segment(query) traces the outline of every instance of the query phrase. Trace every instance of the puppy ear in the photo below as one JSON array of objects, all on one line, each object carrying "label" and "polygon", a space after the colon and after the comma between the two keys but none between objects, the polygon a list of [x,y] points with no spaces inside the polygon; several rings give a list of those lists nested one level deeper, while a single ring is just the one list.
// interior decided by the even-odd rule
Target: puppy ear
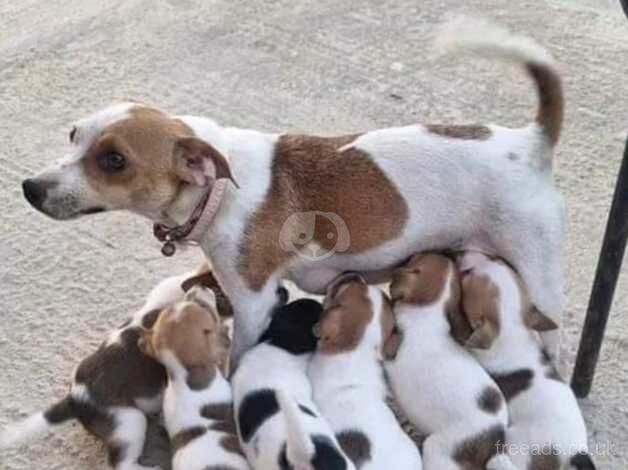
[{"label": "puppy ear", "polygon": [[189,290],[184,296],[184,300],[187,301],[196,303],[205,308],[215,314],[216,308],[216,297],[214,293],[211,289],[201,285],[196,285]]},{"label": "puppy ear", "polygon": [[498,321],[499,323],[499,314],[497,310],[497,293],[496,288],[487,278],[473,274],[468,274],[462,278],[462,311],[469,325],[471,333],[464,343],[467,348],[480,349],[490,349],[499,332]]},{"label": "puppy ear", "polygon": [[550,318],[541,312],[534,306],[524,315],[524,321],[527,327],[533,330],[540,332],[549,331],[554,330],[559,328],[555,321]]},{"label": "puppy ear", "polygon": [[237,188],[238,186],[231,173],[229,165],[225,157],[221,153],[208,143],[195,137],[182,137],[175,143],[174,154],[176,171],[180,178],[186,182],[200,186],[208,186],[212,179],[218,180],[224,178],[230,179]]},{"label": "puppy ear", "polygon": [[473,349],[490,349],[497,335],[497,333],[493,325],[489,321],[484,321],[482,325],[476,329],[474,329],[470,337],[465,343],[465,347]]},{"label": "puppy ear", "polygon": [[357,282],[363,284],[367,284],[365,279],[360,273],[353,271],[345,272],[339,275],[330,282],[327,287],[326,292],[326,300],[335,298],[343,292],[348,286],[350,282]]},{"label": "puppy ear", "polygon": [[342,321],[343,312],[341,307],[333,307],[322,313],[321,320],[314,328],[314,335],[319,338],[319,342],[323,348],[333,348],[339,345],[341,341]]},{"label": "puppy ear", "polygon": [[154,348],[152,340],[153,338],[153,331],[148,329],[142,329],[140,335],[138,339],[138,347],[143,354],[152,358],[156,359],[156,352]]},{"label": "puppy ear", "polygon": [[403,339],[403,333],[396,326],[392,331],[392,332],[389,336],[384,342],[382,350],[384,360],[389,361],[393,360],[396,358],[398,351]]}]

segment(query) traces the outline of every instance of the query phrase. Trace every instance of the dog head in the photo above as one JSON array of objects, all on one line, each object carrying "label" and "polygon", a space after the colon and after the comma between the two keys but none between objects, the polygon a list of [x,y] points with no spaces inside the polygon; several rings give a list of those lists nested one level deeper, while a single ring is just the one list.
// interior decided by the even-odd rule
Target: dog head
[{"label": "dog head", "polygon": [[319,338],[318,347],[321,352],[330,353],[341,353],[363,348],[370,351],[374,351],[379,359],[389,359],[394,356],[399,345],[400,336],[396,326],[389,298],[378,288],[368,285],[363,277],[357,273],[346,273],[336,278],[328,287],[324,303],[324,309],[320,321],[315,328],[315,334]]},{"label": "dog head", "polygon": [[469,336],[470,330],[468,323],[460,310],[460,283],[459,274],[453,261],[446,256],[435,253],[421,253],[413,255],[408,262],[393,273],[390,289],[391,296],[393,303],[405,304],[419,306],[441,305],[451,328],[450,332],[453,338],[461,342]]},{"label": "dog head", "polygon": [[195,286],[186,293],[183,300],[161,311],[152,327],[143,331],[138,343],[142,352],[164,364],[171,374],[175,374],[185,371],[190,378],[193,374],[199,373],[207,379],[207,375],[215,372],[216,367],[223,367],[227,360],[228,348],[221,326],[221,320],[216,308],[215,297],[212,291],[208,288],[200,286]]},{"label": "dog head", "polygon": [[220,128],[215,124],[214,136],[210,136],[212,144],[195,136],[193,131],[182,121],[153,108],[133,103],[123,103],[106,108],[74,124],[69,133],[70,153],[51,168],[23,182],[23,191],[26,198],[35,208],[53,218],[61,220],[75,218],[82,215],[111,210],[130,210],[158,222],[171,222],[167,215],[174,205],[181,204],[185,188],[209,187],[215,179],[232,177],[224,151],[220,149],[221,137]]},{"label": "dog head", "polygon": [[493,258],[474,252],[462,256],[457,262],[463,271],[462,276],[462,310],[468,321],[471,328],[471,333],[466,342],[467,347],[478,349],[490,349],[501,332],[508,329],[525,328],[541,332],[558,328],[556,323],[537,309],[531,302],[522,281],[517,273],[506,263],[502,260]]}]

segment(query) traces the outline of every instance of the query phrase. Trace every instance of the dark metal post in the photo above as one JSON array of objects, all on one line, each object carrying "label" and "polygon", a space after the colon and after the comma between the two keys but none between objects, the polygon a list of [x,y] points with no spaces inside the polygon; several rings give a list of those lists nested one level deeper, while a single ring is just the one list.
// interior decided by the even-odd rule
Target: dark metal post
[{"label": "dark metal post", "polygon": [[613,198],[590,299],[582,334],[571,384],[577,397],[582,398],[589,394],[593,380],[618,277],[623,259],[628,233],[628,140],[627,140]]}]

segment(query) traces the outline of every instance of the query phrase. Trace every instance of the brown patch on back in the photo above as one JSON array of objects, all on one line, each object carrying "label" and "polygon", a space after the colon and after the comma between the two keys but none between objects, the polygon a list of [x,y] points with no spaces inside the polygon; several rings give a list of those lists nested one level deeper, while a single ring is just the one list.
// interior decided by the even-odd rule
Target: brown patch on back
[{"label": "brown patch on back", "polygon": [[371,450],[371,443],[367,436],[362,432],[354,430],[339,432],[336,437],[340,446],[344,452],[354,464],[358,470],[366,463],[372,459]]},{"label": "brown patch on back", "polygon": [[471,140],[486,140],[490,138],[493,132],[488,127],[481,125],[451,125],[429,124],[424,126],[430,133],[445,137],[456,139]]},{"label": "brown patch on back", "polygon": [[454,460],[460,464],[464,469],[473,470],[485,469],[488,461],[497,454],[503,452],[503,448],[505,441],[505,433],[502,425],[498,425],[467,439],[466,439],[455,447],[453,455]]},{"label": "brown patch on back", "polygon": [[318,329],[320,334],[318,350],[328,353],[338,353],[354,349],[360,342],[369,323],[373,317],[373,306],[368,295],[368,285],[355,281],[350,281],[339,288],[336,296],[325,300],[326,308],[322,314]]},{"label": "brown patch on back", "polygon": [[428,305],[437,301],[444,291],[449,273],[453,268],[453,263],[445,256],[433,253],[415,254],[406,265],[394,272],[390,287],[390,291],[393,302],[399,301],[417,305]]},{"label": "brown patch on back", "polygon": [[484,411],[491,414],[497,414],[500,410],[502,406],[503,402],[503,395],[498,389],[493,386],[487,386],[481,393],[478,398],[478,406]]},{"label": "brown patch on back", "polygon": [[145,355],[137,345],[142,331],[139,327],[128,327],[120,332],[119,341],[111,344],[104,343],[93,353],[82,360],[76,370],[74,378],[76,382],[85,386],[89,392],[91,400],[98,406],[137,406],[136,399],[141,398],[151,398],[157,396],[164,388],[167,382],[166,372],[163,366],[153,358]]},{"label": "brown patch on back", "polygon": [[[302,215],[317,212],[333,214],[346,224],[349,237],[349,245],[344,253],[359,253],[377,246],[400,235],[408,219],[408,206],[398,190],[369,155],[352,147],[339,153],[338,149],[354,141],[360,135],[349,135],[341,137],[320,137],[297,135],[286,135],[280,137],[276,145],[269,191],[263,204],[251,217],[248,222],[243,243],[240,247],[239,269],[251,288],[259,290],[274,271],[310,242],[315,242],[326,251],[333,250],[342,234],[337,233],[337,228],[332,218],[324,216],[312,217]],[[290,220],[287,232],[281,233],[282,227]]]}]

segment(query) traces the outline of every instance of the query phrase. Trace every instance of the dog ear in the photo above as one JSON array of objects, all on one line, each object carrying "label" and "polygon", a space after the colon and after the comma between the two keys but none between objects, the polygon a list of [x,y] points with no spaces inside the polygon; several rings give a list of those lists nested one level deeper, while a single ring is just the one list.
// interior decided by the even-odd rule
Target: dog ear
[{"label": "dog ear", "polygon": [[151,357],[156,359],[156,352],[154,348],[152,340],[153,336],[153,331],[149,329],[142,329],[139,336],[137,345],[141,352],[147,356]]},{"label": "dog ear", "polygon": [[229,164],[224,156],[212,146],[206,142],[195,137],[182,137],[177,140],[174,147],[175,169],[180,178],[186,182],[200,186],[208,186],[212,179],[218,180],[224,178],[230,179],[237,188],[238,186],[232,175]]},{"label": "dog ear", "polygon": [[343,292],[348,288],[350,282],[357,282],[363,284],[367,284],[366,280],[360,273],[353,271],[349,271],[340,274],[329,283],[326,290],[326,296],[325,301],[333,300],[339,296]]},{"label": "dog ear", "polygon": [[524,316],[524,321],[527,327],[533,330],[540,332],[549,331],[554,330],[559,328],[555,321],[550,318],[537,309],[534,305]]}]

